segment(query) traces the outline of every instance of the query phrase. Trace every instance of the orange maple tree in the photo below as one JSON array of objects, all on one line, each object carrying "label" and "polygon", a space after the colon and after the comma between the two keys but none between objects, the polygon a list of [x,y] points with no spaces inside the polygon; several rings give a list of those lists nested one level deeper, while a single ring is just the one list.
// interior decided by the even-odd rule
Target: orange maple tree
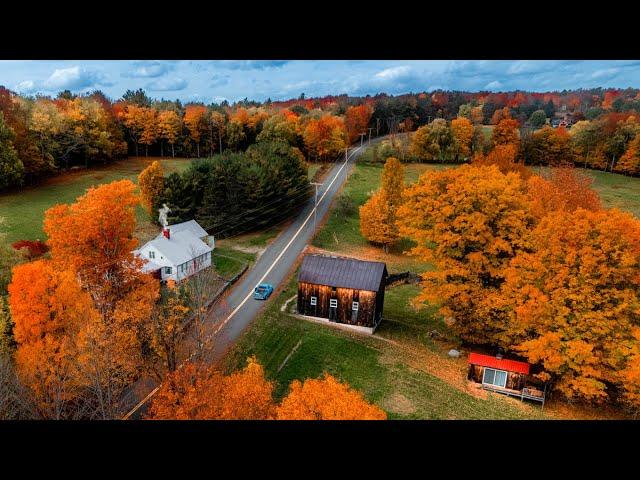
[{"label": "orange maple tree", "polygon": [[454,139],[457,157],[465,158],[469,156],[471,153],[472,142],[474,134],[474,127],[472,122],[468,119],[464,117],[459,117],[451,121],[451,128]]},{"label": "orange maple tree", "polygon": [[472,163],[477,166],[487,166],[494,165],[498,167],[500,171],[504,174],[511,172],[518,173],[521,178],[525,179],[531,176],[532,172],[522,162],[517,160],[517,146],[513,144],[498,144],[486,155],[480,152],[474,155]]},{"label": "orange maple tree", "polygon": [[495,166],[481,166],[465,165],[459,168],[423,174],[416,183],[405,189],[404,202],[398,210],[398,222],[401,235],[418,243],[411,253],[436,264],[439,270],[423,274],[423,290],[416,300],[418,304],[428,301],[441,304],[440,311],[458,334],[464,339],[476,343],[492,343],[499,319],[491,319],[491,312],[486,312],[486,299],[489,292],[498,290],[504,279],[504,271],[510,260],[521,250],[530,248],[529,232],[535,220],[529,212],[530,204],[523,181],[518,174],[511,172],[505,175]]},{"label": "orange maple tree", "polygon": [[308,379],[302,382],[295,380],[291,383],[289,392],[278,407],[276,415],[278,420],[383,420],[387,418],[386,413],[378,407],[368,402],[361,393],[342,383],[329,374],[325,374],[322,379]]},{"label": "orange maple tree", "polygon": [[601,209],[602,207],[599,195],[592,187],[593,181],[592,177],[577,171],[574,167],[566,166],[550,169],[541,175],[535,175],[530,177],[527,184],[527,189],[532,201],[531,211],[536,218],[541,218],[550,212],[557,211],[572,212],[580,208],[593,211]]},{"label": "orange maple tree", "polygon": [[512,346],[533,363],[541,363],[545,371],[540,375],[544,380],[553,379],[556,388],[568,397],[597,401],[609,398],[612,385],[636,399],[640,387],[636,364],[640,333],[637,321],[640,310],[640,222],[631,215],[614,209],[590,211],[579,208],[573,212],[557,211],[545,216],[532,234],[533,251],[518,253],[507,270],[500,294],[491,299],[496,309],[503,309],[505,315],[504,330],[500,343]]},{"label": "orange maple tree", "polygon": [[352,143],[359,137],[361,133],[368,133],[368,128],[371,117],[373,113],[373,109],[370,105],[364,104],[362,105],[349,107],[346,111],[345,116],[345,123],[349,138],[349,141]]},{"label": "orange maple tree", "polygon": [[306,148],[312,156],[320,160],[331,160],[342,152],[347,145],[348,138],[346,128],[343,119],[332,115],[325,115],[318,119],[310,119],[303,130],[303,137]]},{"label": "orange maple tree", "polygon": [[147,418],[157,420],[180,419],[222,419],[233,420],[268,419],[273,418],[275,406],[272,399],[273,383],[264,379],[264,370],[252,356],[243,370],[227,376],[205,365],[187,362],[166,377],[152,403]]},{"label": "orange maple tree", "polygon": [[492,132],[491,141],[494,146],[508,144],[519,145],[519,130],[518,132],[519,123],[517,120],[509,118],[504,118],[497,123]]}]

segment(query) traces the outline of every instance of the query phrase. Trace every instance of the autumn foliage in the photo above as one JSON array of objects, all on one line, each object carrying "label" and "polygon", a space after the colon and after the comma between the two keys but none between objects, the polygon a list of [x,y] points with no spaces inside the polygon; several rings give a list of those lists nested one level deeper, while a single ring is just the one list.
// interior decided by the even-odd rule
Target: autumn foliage
[{"label": "autumn foliage", "polygon": [[336,156],[343,152],[347,144],[348,139],[346,127],[343,119],[330,115],[325,115],[316,120],[314,118],[307,123],[303,132],[304,143],[311,156],[320,160],[334,160]]},{"label": "autumn foliage", "polygon": [[26,254],[27,259],[34,259],[42,256],[49,251],[49,247],[43,242],[39,241],[23,240],[15,242],[11,246],[16,250],[23,250]]},{"label": "autumn foliage", "polygon": [[532,363],[540,363],[544,369],[543,380],[553,379],[557,389],[568,397],[590,400],[602,400],[609,397],[612,384],[618,386],[626,396],[636,398],[640,387],[635,373],[640,329],[637,324],[640,286],[640,222],[627,213],[616,210],[591,211],[579,209],[571,213],[563,211],[551,213],[543,219],[533,233],[533,252],[523,252],[514,258],[505,274],[506,279],[496,303],[497,308],[504,308],[506,319],[505,339],[512,348],[522,354]]},{"label": "autumn foliage", "polygon": [[254,358],[250,358],[247,365],[242,371],[226,376],[204,365],[187,362],[174,372],[168,375],[153,401],[147,418],[159,420],[168,419],[202,419],[253,420],[273,418],[275,405],[272,399],[273,384],[265,379],[263,369]]},{"label": "autumn foliage", "polygon": [[492,343],[494,326],[485,313],[487,292],[498,290],[504,279],[504,271],[510,260],[520,251],[530,247],[529,232],[534,220],[529,211],[529,202],[524,183],[517,173],[510,172],[505,175],[495,166],[479,166],[465,165],[459,168],[423,174],[417,182],[405,189],[404,202],[397,212],[401,235],[418,243],[411,253],[436,263],[438,271],[423,273],[424,289],[416,301],[439,302],[441,313],[453,321],[453,329],[467,341],[478,343]]},{"label": "autumn foliage", "polygon": [[402,193],[404,186],[404,168],[398,159],[390,156],[386,162],[383,170],[380,189],[372,194],[368,201],[360,207],[360,228],[363,236],[372,243],[384,245],[385,250],[399,238],[396,217],[396,213],[402,202]]},{"label": "autumn foliage", "polygon": [[147,418],[157,420],[187,419],[264,420],[363,420],[386,419],[386,414],[379,408],[368,403],[361,394],[329,375],[317,380],[309,379],[302,383],[296,380],[291,385],[289,393],[278,406],[273,399],[273,383],[265,379],[263,368],[252,356],[243,370],[226,375],[204,365],[188,362],[167,376],[153,400]]},{"label": "autumn foliage", "polygon": [[303,382],[294,380],[290,386],[290,391],[278,407],[276,415],[278,420],[383,420],[387,418],[386,413],[378,407],[367,402],[361,393],[340,382],[330,375],[325,374],[323,379],[308,379]]},{"label": "autumn foliage", "polygon": [[157,202],[158,198],[162,195],[164,187],[164,173],[162,167],[158,161],[154,161],[139,174],[138,181],[141,192],[142,202],[147,211],[151,214],[154,206]]}]

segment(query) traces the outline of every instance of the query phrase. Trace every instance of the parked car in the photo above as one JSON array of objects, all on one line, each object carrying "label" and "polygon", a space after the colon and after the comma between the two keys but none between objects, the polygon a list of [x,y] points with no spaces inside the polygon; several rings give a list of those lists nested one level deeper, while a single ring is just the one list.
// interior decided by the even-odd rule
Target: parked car
[{"label": "parked car", "polygon": [[273,285],[266,283],[262,284],[259,284],[254,290],[253,298],[257,300],[266,300],[270,296],[274,289]]}]

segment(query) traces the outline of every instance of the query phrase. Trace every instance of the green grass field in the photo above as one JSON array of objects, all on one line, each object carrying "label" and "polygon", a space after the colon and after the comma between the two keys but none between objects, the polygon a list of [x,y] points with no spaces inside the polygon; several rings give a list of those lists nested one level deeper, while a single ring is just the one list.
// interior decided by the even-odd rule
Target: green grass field
[{"label": "green grass field", "polygon": [[[12,242],[22,239],[45,239],[42,227],[44,212],[55,204],[64,203],[72,203],[79,196],[83,194],[89,187],[127,178],[137,183],[137,175],[149,164],[156,159],[160,161],[166,173],[183,170],[190,164],[190,159],[145,158],[139,157],[115,162],[104,167],[99,167],[67,173],[60,176],[51,178],[42,184],[6,194],[0,194],[0,217],[5,219],[4,231],[6,232],[8,241]],[[138,212],[138,221],[147,221],[149,216],[140,208]]]},{"label": "green grass field", "polygon": [[242,270],[246,264],[250,264],[254,262],[256,258],[256,254],[244,252],[227,247],[216,246],[213,252],[213,261],[215,269],[219,275],[226,279],[230,279],[231,278]]},{"label": "green grass field", "polygon": [[616,208],[630,212],[640,219],[640,178],[636,177],[630,177],[618,174],[604,172],[600,171],[591,170],[587,172],[594,178],[593,188],[599,193],[604,205],[609,208]]}]

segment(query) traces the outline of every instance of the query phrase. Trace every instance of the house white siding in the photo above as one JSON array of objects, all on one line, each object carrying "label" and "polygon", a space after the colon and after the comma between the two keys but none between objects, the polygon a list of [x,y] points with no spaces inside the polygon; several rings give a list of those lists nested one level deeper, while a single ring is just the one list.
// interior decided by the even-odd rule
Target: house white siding
[{"label": "house white siding", "polygon": [[148,262],[144,267],[144,271],[151,271],[160,270],[160,278],[164,281],[171,279],[178,282],[194,274],[211,266],[214,241],[213,236],[209,236],[194,220],[173,226],[168,226],[169,238],[167,238],[161,233],[154,239],[150,241],[134,252],[138,256]]}]

